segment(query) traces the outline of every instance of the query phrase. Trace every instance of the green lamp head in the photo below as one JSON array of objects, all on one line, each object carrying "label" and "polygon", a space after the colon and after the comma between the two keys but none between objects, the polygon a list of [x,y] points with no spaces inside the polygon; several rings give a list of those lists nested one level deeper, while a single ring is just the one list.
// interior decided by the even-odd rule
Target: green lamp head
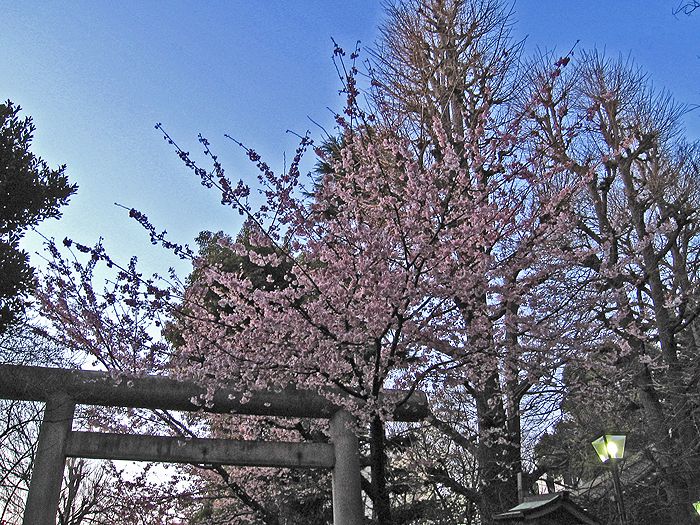
[{"label": "green lamp head", "polygon": [[604,463],[611,459],[617,460],[624,458],[624,452],[626,437],[625,435],[617,434],[606,434],[593,441],[592,445],[601,461]]}]

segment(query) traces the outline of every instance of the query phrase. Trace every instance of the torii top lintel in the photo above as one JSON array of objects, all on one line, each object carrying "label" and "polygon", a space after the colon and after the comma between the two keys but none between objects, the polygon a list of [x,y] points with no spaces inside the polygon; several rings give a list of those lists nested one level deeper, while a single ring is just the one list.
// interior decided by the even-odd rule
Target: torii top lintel
[{"label": "torii top lintel", "polygon": [[[34,401],[45,401],[55,394],[65,394],[78,404],[186,411],[204,410],[213,413],[232,413],[248,415],[291,417],[329,418],[340,408],[318,393],[287,388],[281,392],[263,391],[251,392],[245,399],[243,392],[223,388],[215,391],[213,400],[205,407],[193,401],[206,394],[204,388],[192,382],[177,380],[162,376],[121,376],[116,378],[105,372],[16,365],[0,365],[0,398]],[[425,418],[429,413],[425,394],[417,391],[388,390],[383,394],[397,403],[392,420],[410,422]]]}]

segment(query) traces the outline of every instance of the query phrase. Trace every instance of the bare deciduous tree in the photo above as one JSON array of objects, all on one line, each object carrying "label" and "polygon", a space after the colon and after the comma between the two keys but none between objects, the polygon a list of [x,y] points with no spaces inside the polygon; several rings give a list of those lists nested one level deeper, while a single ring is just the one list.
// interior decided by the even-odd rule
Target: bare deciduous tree
[{"label": "bare deciduous tree", "polygon": [[700,280],[700,177],[699,145],[685,142],[678,120],[685,110],[666,93],[652,90],[645,74],[625,59],[612,60],[595,53],[584,54],[576,67],[558,77],[540,69],[535,83],[551,110],[533,115],[534,131],[543,143],[541,152],[567,168],[568,175],[586,183],[578,198],[578,228],[569,248],[589,253],[581,270],[581,307],[594,313],[591,323],[598,330],[590,344],[598,346],[597,358],[579,362],[603,381],[591,381],[590,397],[598,399],[601,413],[616,411],[602,390],[595,393],[593,384],[615,389],[641,410],[643,424],[633,429],[665,493],[657,506],[664,522],[681,524],[692,523],[690,502],[699,498],[700,444],[698,429],[698,396],[700,352]]}]

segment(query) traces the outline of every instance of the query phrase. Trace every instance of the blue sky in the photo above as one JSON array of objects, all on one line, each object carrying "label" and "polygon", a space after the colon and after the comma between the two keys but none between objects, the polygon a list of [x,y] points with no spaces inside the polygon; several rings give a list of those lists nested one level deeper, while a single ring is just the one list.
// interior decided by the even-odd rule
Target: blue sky
[{"label": "blue sky", "polygon": [[[114,202],[144,211],[159,228],[167,229],[175,240],[190,242],[201,229],[237,231],[240,225],[238,214],[221,207],[215,194],[206,191],[184,167],[153,126],[159,121],[185,149],[198,153],[197,132],[209,137],[232,178],[256,176],[240,149],[222,137],[226,132],[259,151],[272,166],[281,168],[285,151],[290,159],[298,140],[285,131],[320,133],[309,117],[332,130],[331,108],[340,109],[339,84],[332,62],[332,37],[349,50],[358,41],[371,46],[383,14],[380,1],[297,0],[277,1],[79,1],[65,2],[0,0],[0,97],[19,103],[38,125],[33,149],[52,165],[68,163],[68,174],[81,187],[59,221],[45,222],[39,229],[47,235],[90,243],[103,235],[108,250],[121,261],[138,254],[148,271],[163,271],[176,262],[148,243],[145,233]],[[671,14],[677,0],[517,0],[514,7],[514,35],[526,39],[526,50],[555,48],[565,54],[578,39],[580,49],[603,48],[608,55],[629,54],[649,73],[656,87],[669,89],[681,103],[700,104],[700,11],[690,16]],[[700,110],[686,116],[689,138],[700,139]],[[38,250],[38,243],[30,238],[26,245],[31,250]]]}]

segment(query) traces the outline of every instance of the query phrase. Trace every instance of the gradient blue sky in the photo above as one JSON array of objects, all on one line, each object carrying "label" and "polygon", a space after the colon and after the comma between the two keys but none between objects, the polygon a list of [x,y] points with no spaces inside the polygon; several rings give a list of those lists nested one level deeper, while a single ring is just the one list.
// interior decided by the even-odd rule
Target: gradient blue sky
[{"label": "gradient blue sky", "polygon": [[[296,0],[278,1],[74,1],[68,2],[0,0],[0,97],[20,104],[38,127],[33,149],[52,165],[67,163],[69,175],[80,187],[61,220],[44,223],[39,229],[47,235],[90,243],[103,236],[109,252],[125,262],[133,253],[139,256],[148,271],[163,271],[177,261],[149,244],[145,234],[114,201],[144,211],[158,227],[167,229],[175,240],[188,243],[203,229],[238,232],[240,216],[218,204],[217,195],[206,191],[184,167],[153,126],[160,121],[184,148],[198,153],[197,132],[209,137],[233,179],[256,176],[241,151],[222,136],[227,132],[260,152],[273,167],[281,167],[284,152],[290,159],[298,140],[285,130],[318,132],[309,117],[332,129],[331,108],[340,109],[339,84],[332,62],[331,36],[348,50],[359,39],[365,47],[372,44],[383,13],[379,1]],[[526,39],[527,53],[539,47],[566,53],[578,39],[580,49],[603,48],[608,55],[629,54],[650,74],[656,87],[669,89],[681,103],[700,104],[700,10],[690,16],[672,14],[677,0],[516,0],[514,7],[514,36]],[[685,117],[689,138],[700,139],[700,111]],[[35,251],[40,244],[31,238],[25,245]]]}]

